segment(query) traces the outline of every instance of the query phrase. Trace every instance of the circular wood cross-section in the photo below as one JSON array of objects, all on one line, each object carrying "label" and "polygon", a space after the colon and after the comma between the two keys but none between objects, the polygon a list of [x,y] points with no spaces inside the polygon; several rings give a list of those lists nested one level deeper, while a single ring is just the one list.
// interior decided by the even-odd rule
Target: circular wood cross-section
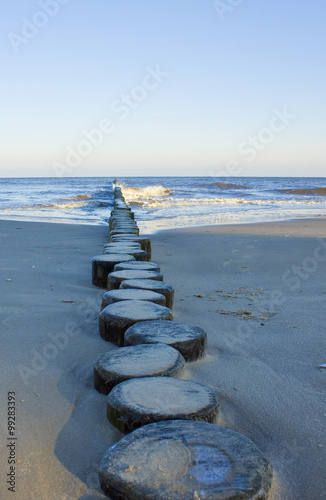
[{"label": "circular wood cross-section", "polygon": [[128,223],[132,225],[134,221],[133,220],[132,218],[126,215],[114,215],[109,218],[109,229],[110,231],[114,229],[117,224],[124,223]]},{"label": "circular wood cross-section", "polygon": [[157,271],[147,270],[123,270],[121,271],[115,271],[109,274],[108,277],[107,286],[108,290],[118,289],[122,281],[132,279],[149,279],[154,280],[163,281],[163,275]]},{"label": "circular wood cross-section", "polygon": [[179,419],[200,420],[208,422],[214,422],[218,412],[218,400],[215,392],[208,387],[188,380],[183,380],[166,377],[144,377],[123,382],[115,386],[109,394],[107,402],[107,419],[122,432],[130,432],[144,425],[162,420]]},{"label": "circular wood cross-section", "polygon": [[149,322],[140,322],[132,326],[125,332],[124,341],[126,346],[142,344],[162,343],[167,344],[175,348],[182,354],[186,361],[194,361],[203,357],[206,353],[207,335],[205,331],[199,327],[184,323],[174,321],[170,322],[151,321]]},{"label": "circular wood cross-section", "polygon": [[151,424],[141,428],[128,435],[110,448],[103,458],[99,470],[100,484],[105,493],[113,499],[143,500],[147,498],[151,500],[266,500],[270,491],[273,471],[272,467],[253,442],[241,434],[209,423],[180,420],[170,420]]},{"label": "circular wood cross-section", "polygon": [[103,254],[118,253],[123,253],[130,254],[134,251],[136,250],[140,250],[142,251],[139,247],[131,245],[118,245],[114,247],[110,247],[106,245],[105,245],[103,250]]},{"label": "circular wood cross-section", "polygon": [[114,229],[110,231],[110,237],[113,237],[114,235],[123,234],[129,235],[131,234],[137,236],[139,235],[139,231],[138,228],[134,227],[130,228],[123,229],[125,228],[118,229]]},{"label": "circular wood cross-section", "polygon": [[180,353],[176,350],[163,344],[152,345],[147,344],[130,347],[122,347],[103,354],[99,357],[94,366],[94,385],[97,390],[102,393],[107,394],[111,391],[113,387],[123,381],[133,378],[159,376],[176,376],[182,373],[185,362]]},{"label": "circular wood cross-section", "polygon": [[172,309],[174,296],[174,289],[172,285],[166,282],[162,281],[158,281],[147,279],[146,280],[140,279],[136,279],[132,280],[127,280],[121,283],[121,288],[135,288],[152,290],[165,295],[166,299],[166,303],[168,308]]},{"label": "circular wood cross-section", "polygon": [[104,254],[110,254],[114,253],[115,254],[120,253],[132,255],[138,261],[148,261],[148,256],[147,252],[141,249],[137,248],[133,248],[119,247],[118,246],[114,248],[105,248],[104,250]]},{"label": "circular wood cross-section", "polygon": [[137,251],[139,256],[140,255],[144,257],[147,257],[144,252],[141,248],[131,245],[118,245],[114,247],[112,247],[104,246],[103,253],[103,254],[120,253],[131,254],[132,256],[134,252],[135,253],[135,257]]},{"label": "circular wood cross-section", "polygon": [[118,235],[114,235],[110,236],[110,240],[113,241],[130,241],[130,240],[138,242],[141,244],[141,248],[146,251],[149,257],[149,261],[151,258],[151,239],[143,236],[127,235],[120,234]]},{"label": "circular wood cross-section", "polygon": [[104,245],[104,249],[108,248],[125,247],[137,248],[141,249],[141,247],[140,243],[136,242],[128,241],[123,241],[121,242],[114,242],[108,243]]},{"label": "circular wood cross-section", "polygon": [[134,256],[124,253],[112,253],[109,255],[103,255],[95,256],[92,260],[92,284],[106,289],[108,274],[113,272],[114,266],[121,262],[132,261],[136,260]]},{"label": "circular wood cross-section", "polygon": [[130,300],[126,301],[120,301],[109,305],[103,309],[99,316],[99,329],[101,337],[119,346],[124,346],[124,331],[138,321],[159,320],[172,320],[173,318],[172,312],[169,308],[161,306],[150,301],[134,300]]},{"label": "circular wood cross-section", "polygon": [[118,264],[114,267],[114,271],[126,270],[128,269],[133,270],[131,269],[144,270],[148,270],[160,272],[160,268],[159,264],[152,262],[133,261],[129,263],[128,262],[124,263],[120,263]]},{"label": "circular wood cross-section", "polygon": [[[115,302],[126,300],[144,300],[153,302],[162,306],[166,306],[166,300],[164,295],[149,290],[133,289],[120,289],[116,290],[111,290],[105,293],[102,298],[101,311],[107,306]],[[150,342],[144,342],[147,343],[152,343]],[[138,342],[138,344],[142,342]]]},{"label": "circular wood cross-section", "polygon": [[112,235],[113,231],[121,230],[126,231],[131,231],[132,233],[133,234],[137,234],[133,232],[135,231],[138,232],[139,230],[136,224],[120,223],[115,224],[110,231],[110,235],[111,233]]}]

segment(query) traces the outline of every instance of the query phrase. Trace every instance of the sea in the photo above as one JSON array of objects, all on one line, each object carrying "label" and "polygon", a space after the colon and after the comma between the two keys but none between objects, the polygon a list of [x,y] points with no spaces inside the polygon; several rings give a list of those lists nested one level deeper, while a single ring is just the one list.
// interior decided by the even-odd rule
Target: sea
[{"label": "sea", "polygon": [[[142,233],[150,234],[163,229],[197,226],[232,224],[288,220],[307,218],[321,218],[326,216],[326,178],[259,177],[120,177],[118,181],[126,201],[134,212]],[[102,225],[107,224],[113,204],[113,194],[112,189],[114,177],[69,177],[39,178],[0,178],[0,219],[27,221]]]}]

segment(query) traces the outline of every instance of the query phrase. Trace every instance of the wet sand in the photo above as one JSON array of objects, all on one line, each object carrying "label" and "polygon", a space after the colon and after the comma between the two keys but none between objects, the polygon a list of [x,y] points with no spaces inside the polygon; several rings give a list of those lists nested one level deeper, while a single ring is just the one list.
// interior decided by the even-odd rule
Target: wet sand
[{"label": "wet sand", "polygon": [[[208,336],[208,356],[201,361],[188,364],[185,377],[213,387],[220,396],[220,423],[244,434],[253,440],[272,463],[276,472],[272,500],[320,500],[325,498],[326,428],[326,371],[319,368],[326,360],[325,312],[326,222],[322,220],[212,227],[163,231],[152,236],[152,260],[160,263],[164,279],[175,286],[174,320],[188,322],[206,329]],[[106,397],[93,389],[93,363],[100,354],[116,347],[102,340],[98,333],[98,317],[103,291],[91,285],[91,258],[102,253],[108,234],[108,227],[97,226],[0,221],[1,289],[1,413],[6,417],[8,391],[16,393],[16,497],[25,500],[91,500],[106,498],[98,486],[97,466],[107,448],[123,436],[106,421],[105,408]],[[14,498],[7,489],[5,474],[9,473],[6,418],[2,418],[1,499]]]}]

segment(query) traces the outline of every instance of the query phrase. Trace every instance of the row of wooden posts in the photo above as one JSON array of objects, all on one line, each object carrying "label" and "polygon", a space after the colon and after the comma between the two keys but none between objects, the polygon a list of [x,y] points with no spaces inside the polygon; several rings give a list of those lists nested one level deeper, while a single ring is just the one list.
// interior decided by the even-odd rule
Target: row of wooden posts
[{"label": "row of wooden posts", "polygon": [[102,254],[92,259],[92,283],[105,289],[99,316],[99,332],[102,338],[120,347],[103,353],[94,363],[94,385],[97,390],[107,395],[107,417],[110,423],[128,435],[110,448],[103,458],[99,470],[100,483],[104,492],[114,499],[143,500],[219,498],[246,499],[267,498],[272,478],[272,467],[250,440],[240,434],[218,426],[219,397],[210,387],[184,379],[185,363],[197,361],[206,355],[207,333],[198,326],[173,321],[174,286],[164,281],[159,264],[151,262],[151,239],[141,235],[133,213],[125,201],[120,186],[114,185],[114,206],[109,221],[109,239]]}]

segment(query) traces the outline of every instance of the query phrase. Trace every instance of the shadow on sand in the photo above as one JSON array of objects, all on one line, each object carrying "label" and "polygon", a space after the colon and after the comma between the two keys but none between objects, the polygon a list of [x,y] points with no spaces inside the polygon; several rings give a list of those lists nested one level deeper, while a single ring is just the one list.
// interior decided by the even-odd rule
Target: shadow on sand
[{"label": "shadow on sand", "polygon": [[[78,479],[77,483],[72,480],[71,491],[67,491],[67,500],[96,500],[108,498],[101,490],[97,473],[100,461],[109,447],[124,436],[108,422],[106,416],[106,396],[97,392],[93,386],[93,360],[91,364],[85,359],[79,359],[68,373],[62,375],[57,386],[60,392],[72,405],[72,412],[69,419],[57,436],[55,448],[55,455],[67,470]],[[85,484],[80,486],[80,481]]]}]

